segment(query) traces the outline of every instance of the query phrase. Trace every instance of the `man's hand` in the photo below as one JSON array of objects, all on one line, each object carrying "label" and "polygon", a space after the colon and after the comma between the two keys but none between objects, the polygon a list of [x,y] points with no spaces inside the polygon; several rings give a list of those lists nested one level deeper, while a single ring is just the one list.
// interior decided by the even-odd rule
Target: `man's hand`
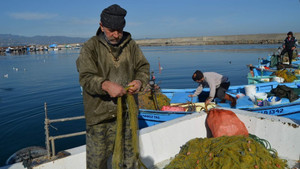
[{"label": "man's hand", "polygon": [[297,47],[292,47],[291,50],[293,50]]},{"label": "man's hand", "polygon": [[120,85],[114,82],[108,81],[104,81],[102,84],[102,89],[107,92],[108,92],[108,94],[112,97],[118,97],[122,96],[126,94],[126,90]]},{"label": "man's hand", "polygon": [[208,99],[206,99],[205,103],[206,105],[210,103],[211,101]]},{"label": "man's hand", "polygon": [[193,94],[189,94],[191,95],[188,95],[188,97],[194,97]]},{"label": "man's hand", "polygon": [[132,94],[138,93],[140,91],[142,84],[143,83],[139,80],[134,80],[127,85],[130,86],[131,86],[128,90],[129,93]]}]

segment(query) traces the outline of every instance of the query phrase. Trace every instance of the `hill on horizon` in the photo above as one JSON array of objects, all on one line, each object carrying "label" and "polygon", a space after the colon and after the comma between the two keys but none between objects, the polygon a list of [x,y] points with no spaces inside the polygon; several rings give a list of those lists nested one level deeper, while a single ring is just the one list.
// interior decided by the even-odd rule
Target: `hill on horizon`
[{"label": "hill on horizon", "polygon": [[57,44],[64,44],[79,43],[83,43],[89,39],[87,38],[72,37],[62,36],[36,36],[30,37],[17,35],[7,34],[0,34],[0,47],[16,46],[39,45],[48,45],[56,43]]}]

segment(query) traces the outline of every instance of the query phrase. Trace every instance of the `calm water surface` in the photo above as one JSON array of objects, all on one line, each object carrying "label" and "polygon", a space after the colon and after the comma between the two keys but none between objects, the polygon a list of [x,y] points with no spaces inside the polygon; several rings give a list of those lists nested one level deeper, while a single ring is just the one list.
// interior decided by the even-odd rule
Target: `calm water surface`
[{"label": "calm water surface", "polygon": [[[24,55],[12,55],[0,56],[0,166],[4,165],[7,158],[16,151],[29,146],[45,146],[44,121],[45,116],[44,111],[44,103],[46,102],[48,106],[48,115],[50,119],[84,115],[82,101],[75,62],[79,54],[79,50],[63,50],[59,51],[52,51],[40,53],[31,53]],[[260,57],[265,57],[275,51],[278,45],[221,45],[217,46],[186,46],[164,47],[141,47],[144,53],[151,65],[151,71],[154,71],[158,84],[163,88],[196,88],[197,84],[192,81],[191,77],[194,71],[198,69],[204,71],[214,71],[220,73],[229,77],[232,85],[240,85],[247,84],[247,77],[248,70],[246,65],[251,63],[255,65]],[[53,123],[54,128],[50,129],[50,135],[57,135],[81,131],[85,130],[85,123],[83,119],[71,122],[59,123]],[[61,150],[85,144],[85,136],[78,136],[67,139],[56,140],[56,152]],[[158,66],[159,60],[163,69],[161,74],[158,73]]]}]

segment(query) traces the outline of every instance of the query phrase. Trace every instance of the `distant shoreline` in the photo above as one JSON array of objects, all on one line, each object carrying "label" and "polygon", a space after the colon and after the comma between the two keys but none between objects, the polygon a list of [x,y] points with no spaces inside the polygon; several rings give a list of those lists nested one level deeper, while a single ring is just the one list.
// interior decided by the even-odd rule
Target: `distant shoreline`
[{"label": "distant shoreline", "polygon": [[[263,34],[241,35],[237,35],[215,36],[210,36],[194,37],[172,38],[149,39],[143,39],[135,40],[138,45],[143,46],[181,46],[202,45],[220,45],[241,44],[279,44],[283,43],[283,42],[286,37],[286,33],[279,33],[275,34]],[[300,33],[294,33],[294,36],[300,38]]]},{"label": "distant shoreline", "polygon": [[[260,34],[238,35],[211,36],[189,37],[167,38],[140,39],[134,39],[138,45],[143,46],[185,46],[208,45],[227,45],[238,44],[236,45],[245,44],[282,44],[286,37],[286,33],[277,33],[275,34]],[[16,42],[12,39],[16,39],[14,35],[9,35],[12,37],[9,39],[1,39],[0,35],[0,52],[9,47],[13,47],[36,46],[47,46],[54,43],[39,43],[38,41],[32,42],[32,40],[21,37],[17,36],[17,37],[22,39],[22,41],[16,40]],[[71,45],[69,46],[74,46],[78,44],[83,45],[88,39],[88,37],[85,41],[72,39],[72,42],[63,42],[57,39],[57,37],[40,37],[45,41],[53,41],[60,46]],[[294,36],[300,40],[300,33],[294,33]]]}]

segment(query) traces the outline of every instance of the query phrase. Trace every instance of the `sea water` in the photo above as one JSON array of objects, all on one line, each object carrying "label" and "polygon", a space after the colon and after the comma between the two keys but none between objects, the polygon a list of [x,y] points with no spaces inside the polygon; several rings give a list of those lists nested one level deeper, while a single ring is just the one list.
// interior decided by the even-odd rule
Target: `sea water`
[{"label": "sea water", "polygon": [[[84,115],[81,92],[78,80],[78,74],[75,63],[80,51],[77,49],[66,49],[66,50],[42,52],[30,53],[23,55],[18,55],[8,54],[4,56],[0,56],[0,166],[4,165],[7,158],[15,152],[23,148],[31,146],[40,146],[45,147],[44,119],[45,119],[44,104],[47,103],[48,117],[51,119],[63,118]],[[274,51],[279,45],[209,45],[207,46],[173,46],[151,47],[141,47],[143,52],[150,64],[156,78],[156,83],[163,88],[196,88],[197,84],[191,78],[195,70],[200,70],[204,72],[213,71],[228,76],[232,85],[247,85],[247,74],[249,71],[246,64],[258,64],[258,58],[266,57]],[[85,120],[77,120],[72,122],[54,123],[50,130],[50,135],[55,135],[66,134],[72,132],[77,132],[85,130]],[[66,149],[85,144],[85,136],[77,136],[69,138],[55,141],[56,148],[56,152]],[[163,68],[159,72],[159,65]]]}]

